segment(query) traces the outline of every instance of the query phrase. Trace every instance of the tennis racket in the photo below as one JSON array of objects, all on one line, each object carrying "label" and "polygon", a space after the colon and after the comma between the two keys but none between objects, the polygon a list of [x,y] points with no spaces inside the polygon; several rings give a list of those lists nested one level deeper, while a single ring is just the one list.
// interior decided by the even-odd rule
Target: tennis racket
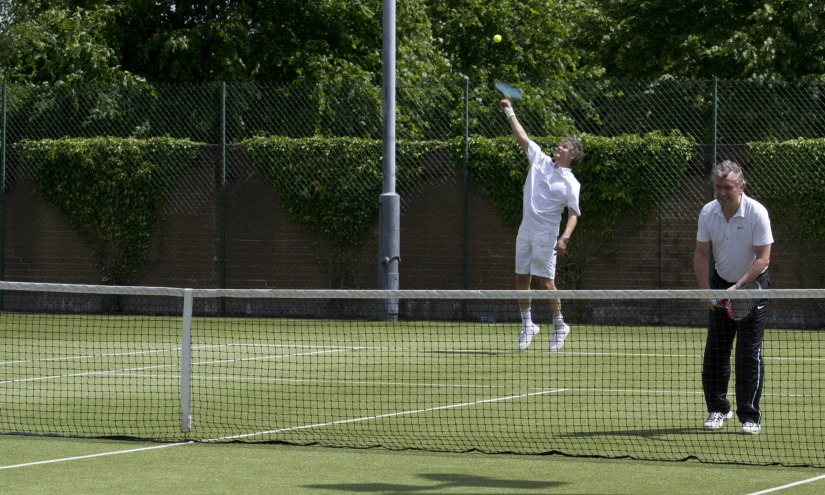
[{"label": "tennis racket", "polygon": [[521,99],[522,95],[521,91],[509,84],[501,81],[496,81],[496,89],[503,95],[508,99],[516,101]]},{"label": "tennis racket", "polygon": [[[717,300],[717,305],[725,309],[729,317],[736,321],[741,321],[747,318],[758,303],[762,298],[756,295],[752,297],[731,299],[723,299]],[[737,290],[745,290],[756,291],[761,290],[760,284],[756,281],[747,281],[740,285]]]}]

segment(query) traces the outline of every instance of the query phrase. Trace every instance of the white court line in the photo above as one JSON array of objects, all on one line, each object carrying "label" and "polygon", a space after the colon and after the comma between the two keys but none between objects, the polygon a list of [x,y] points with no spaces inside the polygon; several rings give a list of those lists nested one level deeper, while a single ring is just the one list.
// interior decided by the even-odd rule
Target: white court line
[{"label": "white court line", "polygon": [[56,459],[4,466],[0,466],[0,470],[25,467],[62,462],[114,455],[138,452],[159,449],[190,444],[192,442],[182,442],[180,443],[166,444],[154,446],[118,451],[108,452],[65,458]]},{"label": "white court line", "polygon": [[768,489],[757,492],[751,493],[747,495],[762,495],[775,492],[789,488],[816,481],[820,480],[825,479],[825,475],[821,475],[821,476],[799,481],[781,486]]},{"label": "white court line", "polygon": [[[626,357],[650,357],[673,358],[681,358],[702,359],[703,355],[679,354],[667,354],[645,353],[632,353],[610,352],[569,352],[565,354],[584,356],[602,356],[617,357],[621,358]],[[762,359],[766,361],[770,360],[781,361],[809,361],[816,362],[825,361],[825,358],[809,357],[774,357],[766,356]],[[731,360],[735,360],[732,356]]]},{"label": "white court line", "polygon": [[[292,347],[316,349],[325,349],[325,351],[314,353],[301,353],[252,358],[219,360],[194,363],[194,365],[274,359],[285,357],[310,355],[337,352],[348,350],[360,351],[429,352],[436,350],[441,352],[464,353],[472,353],[483,352],[495,354],[514,354],[509,350],[461,349],[432,349],[364,346],[324,346],[289,344],[227,343],[193,346],[193,349],[211,349],[225,347],[246,347],[261,348],[265,347],[288,348]],[[119,353],[111,353],[96,355],[84,355],[28,360],[17,360],[0,362],[0,366],[40,362],[53,362],[123,356],[177,352],[180,348],[149,350]],[[702,355],[680,354],[604,352],[568,352],[567,355],[588,356],[605,356],[623,358],[675,358],[702,359]],[[765,356],[766,361],[804,361],[816,362],[825,361],[825,358],[807,357],[775,357]],[[46,379],[60,378],[59,374]],[[15,382],[6,381],[0,384]]]},{"label": "white court line", "polygon": [[233,376],[222,375],[218,376],[193,376],[193,380],[213,381],[251,382],[262,383],[280,382],[291,383],[326,383],[358,385],[394,386],[442,388],[470,388],[491,389],[514,388],[510,385],[486,385],[464,384],[434,383],[403,382],[381,381],[376,381],[329,379],[322,379],[308,378],[304,379],[294,378],[276,378],[240,377]]},{"label": "white court line", "polygon": [[358,422],[373,420],[434,411],[451,409],[456,408],[523,398],[561,392],[567,390],[562,388],[531,393],[476,401],[429,408],[412,410],[365,417],[348,419],[302,426],[290,427],[267,431],[203,440],[203,442],[217,442],[263,435],[274,434],[290,431]]},{"label": "white court line", "polygon": [[175,348],[171,349],[149,350],[131,352],[117,353],[111,353],[96,355],[84,355],[64,357],[26,360],[21,360],[0,362],[0,365],[11,365],[40,362],[54,362],[87,359],[92,359],[102,357],[113,357],[134,355],[151,354],[173,352],[180,351],[182,348]]},{"label": "white court line", "polygon": [[[411,382],[381,381],[304,378],[291,378],[241,377],[230,375],[204,376],[193,376],[192,380],[207,381],[212,381],[268,383],[280,382],[287,383],[329,383],[355,385],[395,386],[403,386],[411,388],[454,388],[477,389],[501,389],[516,388],[512,385],[489,385]],[[596,392],[605,392],[635,394],[695,395],[703,395],[702,390],[675,390],[663,389],[659,390],[651,389],[630,389],[588,388],[574,387],[565,389],[566,391],[591,393]],[[121,376],[126,376],[140,378],[159,378],[176,379],[177,376],[167,375],[109,372]],[[820,397],[801,394],[777,394],[763,393],[763,397],[795,398],[812,397]]]},{"label": "white court line", "polygon": [[299,356],[304,356],[344,352],[350,350],[360,350],[360,348],[350,348],[342,348],[330,350],[307,352],[303,353],[274,355],[249,358],[239,358],[219,360],[193,362],[192,365],[206,365],[222,363],[230,363],[276,359]]},{"label": "white court line", "polygon": [[[113,370],[86,372],[76,373],[61,375],[55,375],[27,378],[16,379],[0,381],[0,385],[15,383],[20,383],[86,376],[103,375],[121,375],[130,372],[164,368],[175,368],[179,367],[179,363],[174,364],[169,364]],[[265,356],[263,357],[197,362],[192,365],[205,365],[219,363],[250,361],[284,358],[289,357],[331,353],[336,352],[342,352],[346,350],[358,350],[358,348],[344,348],[334,350],[292,354]]]},{"label": "white court line", "polygon": [[[443,410],[455,408],[522,398],[566,391],[563,388],[545,391],[521,395],[488,399],[472,402],[415,410],[405,411],[374,416],[341,420],[332,422],[284,428],[276,430],[255,433],[202,440],[201,443],[214,443],[236,439],[282,432],[344,424],[398,416],[414,414],[438,410]],[[0,470],[40,465],[114,455],[138,452],[185,445],[191,444],[194,442],[179,442],[177,443],[103,453],[33,462],[6,466],[0,466]]]},{"label": "white court line", "polygon": [[172,365],[159,365],[144,367],[122,369],[120,370],[112,370],[88,372],[76,373],[61,375],[54,375],[31,378],[16,379],[0,381],[0,385],[3,385],[13,383],[18,383],[40,381],[66,378],[86,376],[117,374],[132,371],[141,371],[151,369],[155,369],[173,367],[179,367],[179,363]]}]

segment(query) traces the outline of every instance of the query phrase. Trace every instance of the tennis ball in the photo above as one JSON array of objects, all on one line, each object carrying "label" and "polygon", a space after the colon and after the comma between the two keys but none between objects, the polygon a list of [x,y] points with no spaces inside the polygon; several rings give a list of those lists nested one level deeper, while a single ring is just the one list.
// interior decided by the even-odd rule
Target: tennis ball
[{"label": "tennis ball", "polygon": [[493,41],[496,43],[498,43],[502,41],[502,36],[498,34],[496,34],[495,36],[494,34]]}]

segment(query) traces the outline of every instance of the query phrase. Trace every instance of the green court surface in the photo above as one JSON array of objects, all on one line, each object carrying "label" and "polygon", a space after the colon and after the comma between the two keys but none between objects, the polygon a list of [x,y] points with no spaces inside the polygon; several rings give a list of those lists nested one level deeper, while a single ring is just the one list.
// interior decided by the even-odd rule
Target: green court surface
[{"label": "green court surface", "polygon": [[715,433],[701,429],[706,415],[700,377],[705,329],[664,326],[577,325],[561,353],[548,353],[549,332],[539,334],[528,351],[515,352],[517,323],[431,322],[388,323],[352,320],[195,317],[192,327],[191,430],[181,431],[181,319],[143,316],[85,316],[4,314],[0,322],[0,384],[2,388],[0,428],[7,433],[88,437],[108,437],[213,443],[234,441],[461,452],[556,454],[663,461],[694,459],[706,462],[825,467],[823,424],[823,332],[807,330],[767,330],[764,351],[767,371],[762,402],[763,432],[757,436],[739,434],[736,419]]},{"label": "green court surface", "polygon": [[542,456],[438,453],[417,451],[364,450],[267,444],[164,444],[107,440],[0,436],[0,492],[10,494],[174,494],[403,494],[560,494],[577,495],[717,494],[736,495],[775,493],[781,495],[813,495],[825,492],[825,473],[822,469],[708,464],[693,461],[668,462],[572,458],[554,455]]}]

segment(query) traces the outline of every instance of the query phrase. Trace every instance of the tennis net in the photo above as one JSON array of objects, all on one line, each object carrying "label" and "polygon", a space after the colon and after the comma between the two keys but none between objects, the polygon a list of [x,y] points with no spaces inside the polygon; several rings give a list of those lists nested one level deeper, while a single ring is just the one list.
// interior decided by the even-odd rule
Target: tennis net
[{"label": "tennis net", "polygon": [[[760,293],[769,303],[763,349],[762,431],[757,435],[741,435],[736,415],[719,431],[702,428],[707,415],[701,376],[709,312],[698,305],[699,298],[724,296],[721,291],[416,291],[234,290],[91,286],[0,282],[0,387],[0,432],[8,434],[133,438],[161,440],[279,442],[333,446],[576,455],[661,460],[697,459],[708,462],[825,466],[825,384],[825,290],[767,290]],[[525,351],[517,351],[520,318],[518,299],[532,297],[534,322],[542,328]],[[561,351],[549,353],[553,324],[548,298],[560,296],[570,332]],[[731,352],[733,374],[727,394],[735,411],[736,362]]]}]

